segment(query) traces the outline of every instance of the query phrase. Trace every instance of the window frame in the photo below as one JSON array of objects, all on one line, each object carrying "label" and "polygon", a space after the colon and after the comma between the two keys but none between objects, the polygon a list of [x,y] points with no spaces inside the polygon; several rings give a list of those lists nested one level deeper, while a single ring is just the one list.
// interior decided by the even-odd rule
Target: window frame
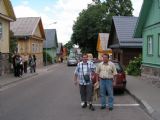
[{"label": "window frame", "polygon": [[148,35],[147,38],[147,55],[152,56],[153,56],[153,35]]},{"label": "window frame", "polygon": [[1,40],[3,32],[3,29],[1,21],[0,23],[0,40]]},{"label": "window frame", "polygon": [[160,58],[160,32],[158,35],[158,55]]}]

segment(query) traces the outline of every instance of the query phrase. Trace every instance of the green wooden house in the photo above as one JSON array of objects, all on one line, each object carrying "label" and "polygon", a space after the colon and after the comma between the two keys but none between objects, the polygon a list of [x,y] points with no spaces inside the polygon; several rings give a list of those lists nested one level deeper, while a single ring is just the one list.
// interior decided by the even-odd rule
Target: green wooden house
[{"label": "green wooden house", "polygon": [[45,55],[47,56],[44,57],[44,61],[46,64],[51,63],[52,64],[53,62],[54,64],[57,56],[56,54],[58,46],[57,37],[56,29],[45,29],[45,33],[46,39],[43,44],[43,50],[46,54]]},{"label": "green wooden house", "polygon": [[154,81],[154,83],[158,83],[158,80],[160,83],[160,0],[144,0],[143,3],[139,17],[134,33],[134,37],[137,38],[143,38],[143,47],[142,64],[142,78],[148,79]]}]

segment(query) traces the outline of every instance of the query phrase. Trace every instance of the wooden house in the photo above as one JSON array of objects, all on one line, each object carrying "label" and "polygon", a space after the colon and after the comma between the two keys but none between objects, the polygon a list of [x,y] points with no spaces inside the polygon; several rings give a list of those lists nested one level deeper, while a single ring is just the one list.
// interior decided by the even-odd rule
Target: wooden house
[{"label": "wooden house", "polygon": [[57,54],[56,56],[56,54],[58,46],[57,36],[56,29],[45,29],[45,33],[46,39],[44,42],[43,46],[43,50],[46,54],[46,57],[43,57],[46,59],[43,61],[47,61],[47,55],[49,55],[51,59],[51,61],[49,62],[54,63],[56,59]]},{"label": "wooden house", "polygon": [[10,35],[10,22],[15,21],[16,19],[13,9],[12,5],[10,1],[11,0],[0,0],[0,76],[2,75],[10,72],[9,55],[9,51]]},{"label": "wooden house", "polygon": [[135,30],[134,35],[135,38],[143,38],[143,48],[142,65],[142,69],[141,73],[143,78],[146,79],[155,81],[152,83],[159,83],[156,81],[159,81],[160,83],[160,0],[144,0],[139,17]]},{"label": "wooden house", "polygon": [[14,22],[11,22],[11,30],[14,34],[14,38],[17,40],[18,46],[17,45],[18,51],[17,51],[21,56],[25,56],[28,57],[30,55],[35,55],[37,59],[36,63],[37,67],[41,67],[43,64],[43,42],[45,39],[45,33],[44,31],[42,22],[40,17],[23,17],[21,18],[16,18],[18,19]]},{"label": "wooden house", "polygon": [[112,49],[112,59],[120,61],[120,62],[124,68],[125,67],[130,63],[128,62],[134,58],[134,57],[138,57],[142,52],[142,39],[140,38],[133,38],[134,29],[137,21],[137,17],[127,16],[113,16],[112,21],[111,29],[109,38],[108,43],[108,47]]}]

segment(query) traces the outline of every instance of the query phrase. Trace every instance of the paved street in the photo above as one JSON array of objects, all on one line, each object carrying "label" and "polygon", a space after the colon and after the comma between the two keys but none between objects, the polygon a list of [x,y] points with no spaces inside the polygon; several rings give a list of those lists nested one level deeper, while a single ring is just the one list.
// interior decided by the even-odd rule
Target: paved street
[{"label": "paved street", "polygon": [[80,99],[78,87],[74,86],[72,79],[73,75],[74,67],[67,67],[65,63],[56,65],[48,71],[45,71],[38,75],[14,84],[12,84],[7,87],[0,92],[0,120],[65,120],[105,120],[103,119],[112,120],[152,120],[144,111],[141,107],[136,100],[126,93],[123,95],[115,95],[115,108],[111,113],[107,110],[100,110],[99,106],[99,101],[93,103],[96,107],[96,111],[90,111],[88,108],[83,110],[80,106]]}]

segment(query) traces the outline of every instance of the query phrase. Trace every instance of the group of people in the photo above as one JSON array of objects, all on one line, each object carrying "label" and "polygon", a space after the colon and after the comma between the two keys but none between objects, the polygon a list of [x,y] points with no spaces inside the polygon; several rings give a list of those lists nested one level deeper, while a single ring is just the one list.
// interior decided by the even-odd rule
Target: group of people
[{"label": "group of people", "polygon": [[[110,61],[109,60],[109,56],[108,54],[104,54],[102,55],[103,61],[100,63],[99,63],[97,67],[94,64],[94,63],[88,60],[88,56],[87,54],[83,54],[82,61],[78,63],[74,73],[74,79],[75,85],[79,85],[80,94],[81,98],[81,106],[82,108],[86,108],[89,104],[89,109],[93,111],[95,110],[95,109],[92,103],[93,99],[93,90],[92,73],[95,72],[96,74],[96,82],[99,82],[100,91],[100,95],[101,109],[105,109],[108,108],[110,111],[113,110],[114,97],[113,94],[113,81],[117,74],[116,68],[114,64]],[[108,106],[107,108],[106,105],[106,91],[108,94]]]},{"label": "group of people", "polygon": [[14,54],[12,57],[13,68],[14,74],[15,77],[19,77],[23,75],[23,73],[27,73],[28,66],[30,69],[30,73],[36,72],[36,56],[34,55],[31,56],[30,54],[28,58],[28,56],[22,56],[18,54]]}]

